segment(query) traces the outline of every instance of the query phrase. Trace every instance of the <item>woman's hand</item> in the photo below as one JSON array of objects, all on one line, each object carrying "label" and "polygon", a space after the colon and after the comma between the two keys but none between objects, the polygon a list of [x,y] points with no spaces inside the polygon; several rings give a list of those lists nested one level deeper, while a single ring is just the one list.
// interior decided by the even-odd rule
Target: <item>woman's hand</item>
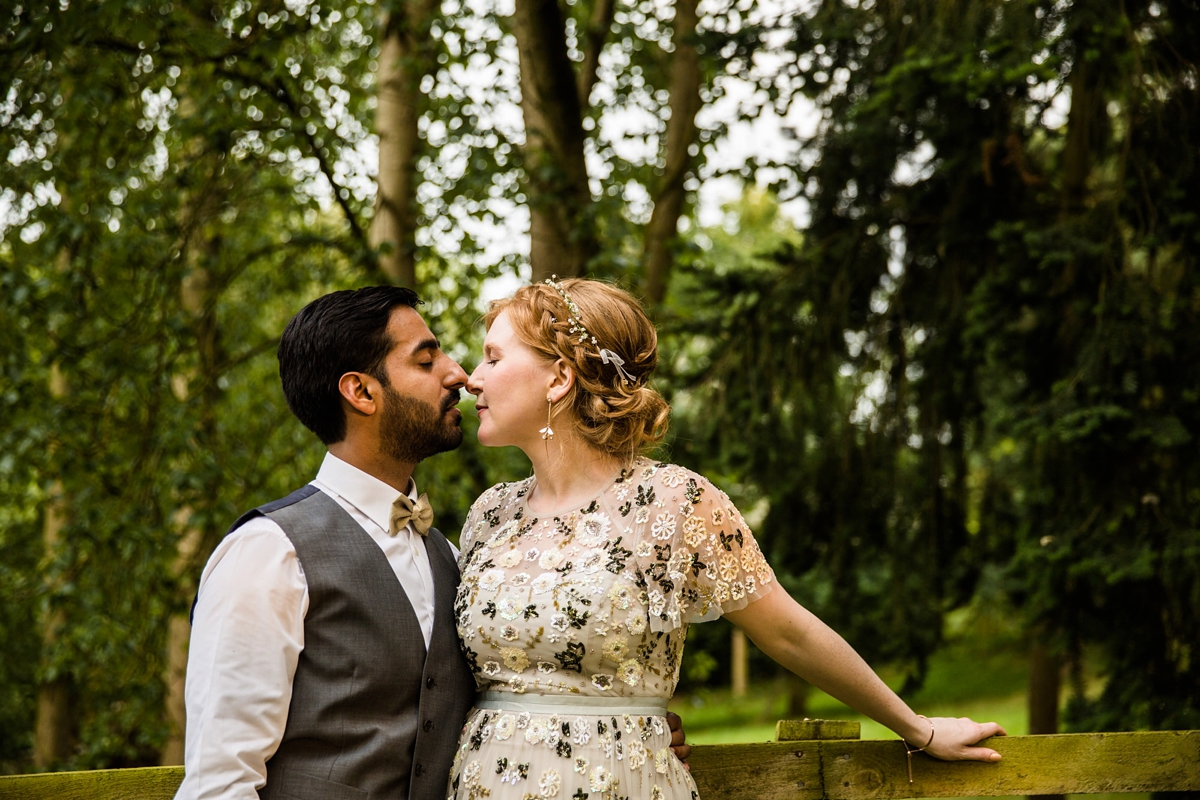
[{"label": "woman's hand", "polygon": [[[937,717],[930,720],[933,727],[933,737],[928,746],[923,748],[926,753],[941,760],[953,761],[958,760],[970,760],[994,762],[1001,760],[1001,754],[989,748],[975,746],[978,742],[995,735],[1007,735],[1005,730],[996,722],[978,723],[968,718],[949,718]],[[926,738],[916,742],[908,740],[909,746],[920,747],[929,739]]]}]

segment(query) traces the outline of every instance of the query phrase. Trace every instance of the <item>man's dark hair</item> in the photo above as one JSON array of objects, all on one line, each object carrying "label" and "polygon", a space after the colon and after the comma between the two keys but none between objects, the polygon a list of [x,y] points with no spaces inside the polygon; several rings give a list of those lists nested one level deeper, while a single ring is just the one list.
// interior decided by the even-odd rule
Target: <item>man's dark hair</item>
[{"label": "man's dark hair", "polygon": [[344,440],[346,433],[346,423],[338,383],[341,376],[349,371],[366,373],[389,385],[382,363],[394,345],[387,331],[391,311],[398,306],[416,307],[421,302],[416,293],[406,287],[374,286],[360,289],[339,291],[317,298],[298,312],[284,329],[278,349],[280,375],[287,404],[295,416],[327,445]]}]

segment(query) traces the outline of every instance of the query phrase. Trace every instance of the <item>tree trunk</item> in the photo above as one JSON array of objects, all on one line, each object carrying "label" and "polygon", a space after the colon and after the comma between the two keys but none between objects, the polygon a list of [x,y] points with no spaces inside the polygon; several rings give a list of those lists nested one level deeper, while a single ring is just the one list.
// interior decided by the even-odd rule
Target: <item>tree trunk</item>
[{"label": "tree trunk", "polygon": [[531,244],[530,259],[535,283],[553,274],[565,277],[582,275],[599,249],[591,213],[591,198],[584,153],[585,139],[577,81],[567,51],[564,20],[557,0],[517,0],[511,26],[518,47],[525,139],[524,153],[531,222]]},{"label": "tree trunk", "polygon": [[587,108],[590,104],[590,95],[597,78],[599,59],[611,27],[615,10],[615,0],[595,0],[592,15],[584,37],[586,41],[583,60],[578,73],[578,91],[580,108]]},{"label": "tree trunk", "polygon": [[[59,674],[40,683],[38,691],[35,724],[33,761],[36,768],[42,770],[49,769],[68,756],[71,747],[72,713],[71,705],[72,687],[68,676]],[[67,517],[68,506],[62,480],[55,480],[51,486],[46,502],[43,533],[45,563],[50,564],[55,559]],[[46,616],[43,622],[43,662],[47,667],[53,659],[53,653],[65,621],[64,610],[55,606],[54,600],[60,579],[54,576],[46,585],[48,599]],[[59,365],[56,361],[50,368],[49,389],[51,398],[59,402],[67,396],[69,387]],[[65,259],[60,257],[60,271],[65,271]]]},{"label": "tree trunk", "polygon": [[[1030,677],[1028,696],[1029,730],[1030,735],[1043,734],[1058,733],[1058,711],[1062,663],[1060,658],[1044,645],[1036,644],[1031,648]],[[1031,796],[1037,800],[1063,800],[1063,795]]]},{"label": "tree trunk", "polygon": [[1062,197],[1061,214],[1064,219],[1082,210],[1086,191],[1087,181],[1091,171],[1093,143],[1095,139],[1098,116],[1104,113],[1103,98],[1096,85],[1095,67],[1081,54],[1086,48],[1086,43],[1082,41],[1077,44],[1078,54],[1069,78],[1071,93],[1071,104],[1067,124],[1067,135],[1062,158]]},{"label": "tree trunk", "polygon": [[732,634],[731,643],[731,684],[732,694],[734,698],[744,697],[747,691],[749,666],[746,636],[741,629],[735,627]]},{"label": "tree trunk", "polygon": [[[187,613],[172,614],[168,622],[168,637],[165,682],[166,691],[165,708],[168,725],[168,737],[161,751],[160,764],[164,766],[183,765],[186,725],[185,685],[190,629],[190,622]],[[178,593],[186,599],[194,595],[196,581],[192,579],[194,560],[201,538],[201,530],[187,525],[192,509],[181,508],[175,518],[185,530],[178,543],[176,560],[171,573],[179,588]]]},{"label": "tree trunk", "polygon": [[690,149],[694,143],[696,132],[695,117],[701,106],[700,89],[702,74],[696,44],[697,0],[676,0],[673,38],[674,52],[671,64],[670,91],[670,117],[667,124],[665,168],[654,202],[653,212],[645,233],[644,260],[647,282],[647,299],[652,306],[662,302],[674,260],[673,243],[675,239],[686,196],[684,185],[692,160]]},{"label": "tree trunk", "polygon": [[788,678],[789,702],[788,719],[806,719],[808,715],[808,700],[812,686],[808,682],[796,675],[789,673]]},{"label": "tree trunk", "polygon": [[[190,268],[180,283],[180,303],[190,323],[195,341],[196,367],[174,374],[171,388],[181,404],[194,398],[199,404],[194,445],[197,453],[220,452],[217,440],[216,407],[220,399],[219,366],[223,358],[216,312],[217,283],[205,264],[216,262],[220,254],[220,239],[203,229],[219,211],[219,200],[227,191],[219,183],[221,171],[215,163],[196,195],[185,207],[183,248]],[[164,682],[166,691],[164,710],[168,725],[168,736],[160,753],[160,763],[164,766],[183,764],[186,733],[185,685],[190,626],[187,610],[169,617]],[[215,543],[216,535],[205,537],[205,532],[191,524],[194,508],[186,498],[182,498],[173,518],[179,535],[170,576],[175,585],[175,602],[180,609],[189,609],[196,591],[197,557],[202,547],[206,555]],[[206,505],[218,496],[218,486],[208,486],[192,499]]]},{"label": "tree trunk", "polygon": [[376,129],[379,139],[378,183],[374,217],[370,230],[371,247],[384,248],[379,257],[380,268],[394,284],[416,288],[416,188],[419,182],[416,165],[420,146],[418,127],[421,103],[420,84],[422,77],[429,72],[424,43],[428,41],[430,20],[435,6],[428,0],[396,6],[383,23],[384,37],[379,60]]}]

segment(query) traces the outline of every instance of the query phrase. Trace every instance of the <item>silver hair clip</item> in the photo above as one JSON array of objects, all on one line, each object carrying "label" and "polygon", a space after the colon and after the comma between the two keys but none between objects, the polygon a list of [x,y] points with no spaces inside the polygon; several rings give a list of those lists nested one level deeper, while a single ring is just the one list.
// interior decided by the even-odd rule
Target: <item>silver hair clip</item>
[{"label": "silver hair clip", "polygon": [[630,375],[623,369],[624,360],[613,351],[606,349],[600,349],[599,353],[604,364],[612,363],[626,384],[632,384],[634,382]]}]

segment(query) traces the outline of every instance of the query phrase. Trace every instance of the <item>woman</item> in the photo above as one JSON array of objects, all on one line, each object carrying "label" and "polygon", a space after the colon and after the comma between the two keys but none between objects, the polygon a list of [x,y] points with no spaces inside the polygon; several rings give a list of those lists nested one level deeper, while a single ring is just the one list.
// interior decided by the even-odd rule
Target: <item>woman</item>
[{"label": "woman", "polygon": [[776,586],[774,576],[736,507],[705,478],[681,467],[653,462],[638,454],[665,434],[669,408],[648,383],[657,361],[657,332],[635,299],[619,289],[595,281],[568,280],[529,286],[490,307],[483,359],[467,386],[477,397],[480,442],[487,446],[518,446],[532,460],[533,477],[495,486],[478,499],[468,516],[461,540],[461,582],[455,610],[462,644],[484,694],[465,724],[449,786],[452,798],[695,798],[695,783],[671,752],[664,714],[675,687],[688,625],[725,615],[777,662],[900,734],[909,746],[944,759],[1000,760],[998,752],[969,745],[1002,731],[997,724],[918,716],[878,678],[846,642]]}]

